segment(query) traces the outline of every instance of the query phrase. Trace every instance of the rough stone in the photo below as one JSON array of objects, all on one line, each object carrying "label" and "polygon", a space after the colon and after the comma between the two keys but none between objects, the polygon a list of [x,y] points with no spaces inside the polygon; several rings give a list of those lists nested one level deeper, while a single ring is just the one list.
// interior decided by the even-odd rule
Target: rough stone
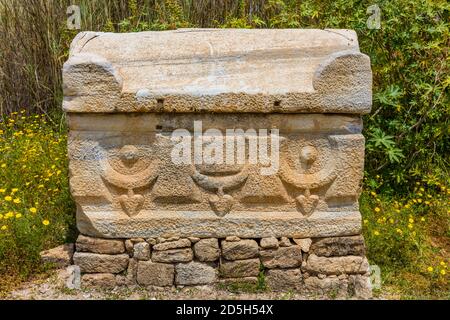
[{"label": "rough stone", "polygon": [[236,242],[241,240],[239,237],[235,236],[227,236],[225,240],[229,242]]},{"label": "rough stone", "polygon": [[74,264],[79,266],[82,273],[119,273],[123,271],[127,268],[129,260],[129,256],[126,254],[111,255],[91,253],[81,252],[75,252],[73,258]]},{"label": "rough stone", "polygon": [[305,238],[307,239],[293,239],[294,242],[301,247],[301,250],[306,253],[308,253],[310,249],[311,243],[312,245],[312,240],[309,238]]},{"label": "rough stone", "polygon": [[131,258],[133,255],[134,245],[132,241],[128,239],[126,241],[125,239],[124,245],[125,243],[125,248],[126,252],[130,255]]},{"label": "rough stone", "polygon": [[288,247],[292,245],[292,244],[289,238],[285,237],[282,237],[279,241],[279,246],[282,247]]},{"label": "rough stone", "polygon": [[266,238],[263,238],[260,240],[260,244],[261,248],[268,249],[275,249],[279,247],[278,239],[274,237],[270,237]]},{"label": "rough stone", "polygon": [[153,251],[151,260],[155,262],[171,263],[175,263],[188,262],[192,261],[193,257],[193,252],[191,248],[186,248],[182,249],[174,249],[162,251]]},{"label": "rough stone", "polygon": [[311,246],[311,250],[315,255],[320,256],[324,256],[328,257],[335,256],[360,255],[361,256],[365,255],[365,248],[363,236],[359,235],[358,236],[340,237],[332,237],[319,239],[315,239]]},{"label": "rough stone", "polygon": [[227,286],[238,286],[236,287],[242,286],[246,286],[250,285],[254,286],[258,285],[259,281],[257,277],[243,277],[239,278],[229,278],[219,279],[219,282]]},{"label": "rough stone", "polygon": [[132,285],[136,283],[137,272],[138,266],[138,261],[135,259],[130,259],[129,262],[126,273],[126,281],[127,285]]},{"label": "rough stone", "polygon": [[210,239],[202,239],[195,243],[194,246],[194,250],[195,256],[198,260],[203,262],[208,261],[215,261],[219,259],[220,255],[220,251],[218,239],[212,238],[208,238]]},{"label": "rough stone", "polygon": [[146,241],[148,243],[153,246],[153,245],[157,244],[157,240],[154,238],[147,238]]},{"label": "rough stone", "polygon": [[280,247],[279,249],[265,250],[260,250],[260,258],[262,263],[264,267],[269,268],[291,268],[300,267],[302,262],[302,255],[300,246],[294,245],[288,247]]},{"label": "rough stone", "polygon": [[192,242],[190,243],[194,244],[201,240],[201,238],[195,237],[188,237],[188,239]]},{"label": "rough stone", "polygon": [[64,244],[54,248],[41,252],[40,255],[41,261],[44,263],[50,263],[54,264],[58,267],[65,267],[71,264],[74,251],[74,244],[68,243],[70,244]]},{"label": "rough stone", "polygon": [[359,299],[368,299],[372,298],[372,287],[369,276],[359,275],[350,275],[349,278],[349,285],[352,297],[353,296]]},{"label": "rough stone", "polygon": [[266,282],[269,289],[273,291],[283,291],[296,290],[300,290],[302,283],[302,277],[300,269],[271,269],[267,271],[266,278]]},{"label": "rough stone", "polygon": [[251,259],[243,260],[229,261],[222,259],[220,265],[220,276],[224,278],[231,278],[252,277],[256,277],[259,273],[260,263],[259,259]]},{"label": "rough stone", "polygon": [[308,258],[305,269],[308,272],[317,274],[320,273],[328,275],[351,274],[363,274],[368,272],[369,266],[367,259],[365,257],[357,256],[328,257],[319,257],[314,254],[310,254]]},{"label": "rough stone", "polygon": [[242,240],[238,241],[232,241],[234,242],[226,241],[221,241],[222,253],[222,257],[228,260],[237,260],[248,259],[253,258],[258,256],[259,247],[255,240]]},{"label": "rough stone", "polygon": [[116,285],[116,278],[114,274],[108,273],[95,273],[93,274],[86,274],[82,275],[81,282],[82,286],[88,288],[114,288]]},{"label": "rough stone", "polygon": [[162,243],[159,243],[153,246],[153,250],[160,251],[162,251],[171,249],[184,248],[192,246],[190,240],[186,239],[178,239],[173,241],[167,240]]},{"label": "rough stone", "polygon": [[89,237],[90,236],[79,235],[76,242],[76,251],[81,252],[87,252],[103,254],[120,254],[125,252],[124,240],[110,239],[105,239]]},{"label": "rough stone", "polygon": [[186,264],[177,264],[175,268],[176,272],[175,283],[181,285],[199,285],[215,283],[217,279],[217,271],[212,267],[208,265],[201,263],[195,262],[191,262]]},{"label": "rough stone", "polygon": [[150,258],[150,247],[149,243],[145,242],[139,242],[134,245],[133,253],[134,251],[133,257],[138,260],[149,260]]},{"label": "rough stone", "polygon": [[173,285],[175,272],[175,268],[172,264],[156,263],[149,261],[139,261],[138,265],[137,276],[137,282],[141,285],[145,285],[160,286],[160,287]]},{"label": "rough stone", "polygon": [[328,296],[329,298],[333,298],[342,299],[348,296],[348,279],[340,279],[337,277],[328,277],[320,279],[314,276],[309,277],[304,279],[304,291],[313,295]]}]

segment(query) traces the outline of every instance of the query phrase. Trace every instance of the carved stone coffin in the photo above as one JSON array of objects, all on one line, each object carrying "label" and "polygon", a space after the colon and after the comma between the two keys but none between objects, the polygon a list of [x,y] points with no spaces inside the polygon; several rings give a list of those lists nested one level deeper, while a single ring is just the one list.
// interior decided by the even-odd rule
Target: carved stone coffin
[{"label": "carved stone coffin", "polygon": [[[69,137],[70,179],[71,192],[77,204],[77,224],[82,234],[105,238],[158,237],[216,237],[237,236],[245,238],[282,237],[298,238],[355,235],[361,232],[361,218],[358,207],[364,157],[364,142],[361,115],[371,111],[371,71],[369,58],[360,52],[356,32],[349,30],[279,30],[181,29],[174,31],[131,33],[125,34],[82,32],[76,37],[71,46],[70,56],[63,69],[64,87],[64,109],[67,114],[70,131]],[[220,149],[208,149],[212,141],[221,142],[223,154],[229,151],[238,154],[237,144],[228,149],[226,145],[227,130],[242,131],[245,150],[240,161],[202,162],[204,152],[217,157]],[[251,154],[261,152],[265,142],[267,154],[277,154],[278,164],[272,174],[262,174],[274,162],[250,161]],[[193,161],[181,163],[174,161],[173,152],[182,139],[190,145],[186,159]],[[257,149],[250,149],[251,141],[256,141]],[[185,135],[174,139],[174,131]],[[277,134],[280,142],[274,145]]]}]

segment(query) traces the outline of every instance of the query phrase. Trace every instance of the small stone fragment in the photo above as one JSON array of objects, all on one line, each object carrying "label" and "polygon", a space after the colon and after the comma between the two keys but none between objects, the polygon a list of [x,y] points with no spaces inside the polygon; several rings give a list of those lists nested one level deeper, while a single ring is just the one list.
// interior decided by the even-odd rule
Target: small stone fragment
[{"label": "small stone fragment", "polygon": [[190,243],[194,243],[192,244],[196,243],[201,240],[200,238],[196,237],[188,237],[188,239],[192,242]]},{"label": "small stone fragment", "polygon": [[282,247],[288,247],[292,245],[291,241],[286,237],[282,237],[279,242],[279,246]]},{"label": "small stone fragment", "polygon": [[279,244],[277,238],[273,237],[270,237],[266,238],[262,238],[260,241],[260,246],[265,249],[275,249],[279,247]]},{"label": "small stone fragment", "polygon": [[308,253],[310,249],[311,243],[312,245],[312,240],[310,238],[307,238],[303,239],[293,239],[294,242],[301,247],[301,250],[306,253]]},{"label": "small stone fragment", "polygon": [[239,237],[235,236],[227,236],[225,240],[230,242],[239,241],[241,240]]},{"label": "small stone fragment", "polygon": [[149,260],[150,258],[150,245],[146,242],[139,242],[134,245],[134,252],[133,257],[138,260]]},{"label": "small stone fragment", "polygon": [[125,247],[126,251],[131,257],[133,256],[133,252],[134,246],[132,241],[128,239],[126,240],[125,241]]},{"label": "small stone fragment", "polygon": [[195,257],[200,261],[215,261],[219,258],[220,254],[218,239],[214,238],[210,238],[208,239],[203,239],[194,244],[194,249]]}]

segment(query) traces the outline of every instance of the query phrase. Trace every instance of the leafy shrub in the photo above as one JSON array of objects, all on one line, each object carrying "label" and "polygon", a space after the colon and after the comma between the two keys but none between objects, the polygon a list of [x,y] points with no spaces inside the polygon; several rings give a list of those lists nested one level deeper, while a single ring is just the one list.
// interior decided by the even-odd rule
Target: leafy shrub
[{"label": "leafy shrub", "polygon": [[25,278],[31,273],[43,270],[39,260],[39,252],[45,248],[51,247],[70,239],[74,226],[74,208],[70,198],[68,185],[67,140],[64,129],[60,130],[55,130],[56,125],[49,123],[44,116],[26,116],[24,111],[19,113],[15,112],[9,117],[2,117],[0,123],[0,275],[0,288],[7,284],[8,279]]}]

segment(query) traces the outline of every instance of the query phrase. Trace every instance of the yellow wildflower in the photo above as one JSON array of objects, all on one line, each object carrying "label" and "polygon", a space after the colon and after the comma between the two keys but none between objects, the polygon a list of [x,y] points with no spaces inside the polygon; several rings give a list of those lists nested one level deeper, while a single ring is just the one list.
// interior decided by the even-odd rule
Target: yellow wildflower
[{"label": "yellow wildflower", "polygon": [[410,224],[414,223],[414,219],[413,218],[409,218],[409,223],[412,223]]},{"label": "yellow wildflower", "polygon": [[28,210],[32,213],[36,213],[37,211],[38,210],[34,207],[33,207]]},{"label": "yellow wildflower", "polygon": [[42,224],[46,226],[48,226],[50,222],[48,222],[50,221],[46,219],[42,221]]},{"label": "yellow wildflower", "polygon": [[17,218],[15,219],[18,219],[22,217],[22,214],[21,213],[17,213],[15,217]]},{"label": "yellow wildflower", "polygon": [[425,220],[424,216],[423,218],[422,216],[420,220],[422,221],[420,222],[422,222],[426,221]]},{"label": "yellow wildflower", "polygon": [[1,163],[1,168],[5,168],[6,166],[6,164],[4,162],[2,165]]},{"label": "yellow wildflower", "polygon": [[447,272],[443,269],[441,270],[440,271],[441,275],[445,275],[446,273]]},{"label": "yellow wildflower", "polygon": [[7,228],[6,224],[5,226],[4,224],[1,228],[1,230],[6,230]]},{"label": "yellow wildflower", "polygon": [[6,189],[2,188],[0,188],[0,193],[5,193],[6,191]]},{"label": "yellow wildflower", "polygon": [[413,228],[413,225],[412,224],[408,224],[408,228],[411,229]]},{"label": "yellow wildflower", "polygon": [[380,234],[378,231],[374,231],[374,235],[377,236]]},{"label": "yellow wildflower", "polygon": [[5,199],[4,197],[5,201],[9,201],[7,202],[12,201],[12,197],[11,196],[6,196]]},{"label": "yellow wildflower", "polygon": [[428,272],[433,272],[434,270],[435,269],[431,266],[430,265],[427,269]]},{"label": "yellow wildflower", "polygon": [[17,192],[19,189],[18,188],[14,188],[10,191],[13,193]]},{"label": "yellow wildflower", "polygon": [[441,261],[440,264],[441,266],[445,266],[446,265],[444,261]]},{"label": "yellow wildflower", "polygon": [[378,207],[377,206],[374,210],[376,211],[374,212],[378,212],[377,213],[381,211],[382,210]]},{"label": "yellow wildflower", "polygon": [[21,203],[21,200],[18,198],[16,198],[12,201],[17,204]]}]

